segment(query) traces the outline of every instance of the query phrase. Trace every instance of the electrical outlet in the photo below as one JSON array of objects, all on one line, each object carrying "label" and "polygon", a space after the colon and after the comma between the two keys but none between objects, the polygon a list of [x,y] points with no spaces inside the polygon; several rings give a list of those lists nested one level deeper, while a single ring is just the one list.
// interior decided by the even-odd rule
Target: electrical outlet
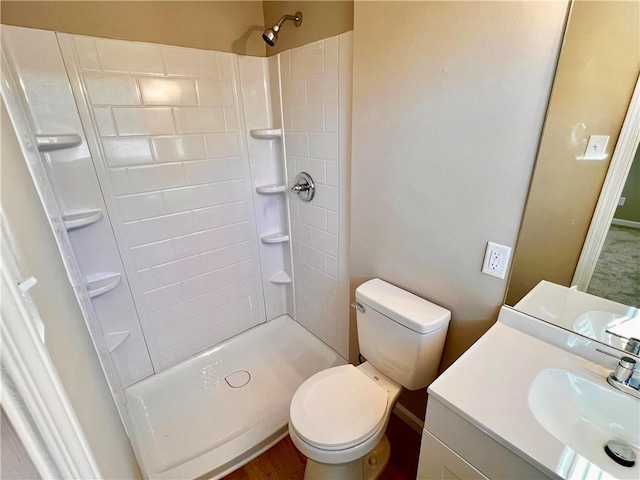
[{"label": "electrical outlet", "polygon": [[620,197],[618,204],[618,206],[624,206],[626,202],[626,197],[622,196],[623,197]]},{"label": "electrical outlet", "polygon": [[511,247],[506,246],[491,242],[488,242],[485,254],[482,270],[483,273],[499,278],[504,279],[505,277],[511,253]]}]

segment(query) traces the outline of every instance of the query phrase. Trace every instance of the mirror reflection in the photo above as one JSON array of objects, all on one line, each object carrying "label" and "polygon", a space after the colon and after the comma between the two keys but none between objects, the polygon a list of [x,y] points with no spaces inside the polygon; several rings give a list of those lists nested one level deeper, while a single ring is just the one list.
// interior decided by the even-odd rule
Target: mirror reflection
[{"label": "mirror reflection", "polygon": [[618,349],[638,356],[640,352],[640,312],[637,308],[631,307],[570,288],[543,281],[514,306],[517,310]]},{"label": "mirror reflection", "polygon": [[640,307],[640,149],[637,149],[633,162],[612,221],[608,230],[602,251],[597,261],[593,274],[586,291],[591,294],[634,307]]},{"label": "mirror reflection", "polygon": [[[640,336],[640,175],[638,145],[640,128],[634,119],[640,116],[640,102],[634,97],[640,69],[640,2],[598,2],[578,1],[573,3],[559,60],[523,221],[515,252],[505,303],[523,312],[629,353],[635,352]],[[594,137],[606,140],[604,151],[594,155],[591,149]],[[590,27],[600,18],[598,31]]]}]

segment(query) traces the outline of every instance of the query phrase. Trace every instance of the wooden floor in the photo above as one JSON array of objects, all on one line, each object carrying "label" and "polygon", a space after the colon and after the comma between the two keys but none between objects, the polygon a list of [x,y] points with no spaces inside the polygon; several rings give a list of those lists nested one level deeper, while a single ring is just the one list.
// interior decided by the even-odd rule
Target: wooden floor
[{"label": "wooden floor", "polygon": [[[243,467],[224,478],[230,480],[302,480],[306,459],[294,446],[289,435],[272,448]],[[393,413],[390,418],[386,433],[391,445],[391,457],[389,463],[379,480],[415,480],[416,476],[421,436]]]}]

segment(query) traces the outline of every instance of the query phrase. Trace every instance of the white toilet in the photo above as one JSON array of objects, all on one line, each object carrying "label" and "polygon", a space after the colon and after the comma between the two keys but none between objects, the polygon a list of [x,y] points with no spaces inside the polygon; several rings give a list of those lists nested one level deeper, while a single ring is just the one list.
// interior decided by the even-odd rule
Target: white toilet
[{"label": "white toilet", "polygon": [[388,440],[384,434],[391,411],[400,393],[402,386],[410,390],[425,388],[436,376],[451,314],[445,309],[379,279],[373,279],[356,288],[357,327],[360,350],[367,361],[359,366],[347,365],[327,369],[312,376],[299,387],[292,400],[290,409],[289,432],[293,443],[308,459],[304,478],[330,480],[353,479],[377,479],[388,462],[390,453]]}]

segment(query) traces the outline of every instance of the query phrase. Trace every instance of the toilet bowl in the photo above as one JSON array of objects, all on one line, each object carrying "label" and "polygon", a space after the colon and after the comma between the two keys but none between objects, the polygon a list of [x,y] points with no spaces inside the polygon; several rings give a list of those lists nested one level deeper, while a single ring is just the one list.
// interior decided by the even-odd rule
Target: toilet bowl
[{"label": "toilet bowl", "polygon": [[356,288],[356,300],[359,348],[367,361],[359,366],[345,365],[324,370],[307,379],[294,394],[290,408],[289,433],[294,445],[308,458],[304,479],[359,480],[373,480],[379,477],[389,460],[390,448],[385,432],[391,411],[403,387],[412,390],[424,388],[435,378],[443,348],[450,317],[450,311],[379,279],[373,279]]},{"label": "toilet bowl", "polygon": [[384,433],[393,407],[401,391],[401,386],[386,377],[367,362],[357,367],[347,365],[331,368],[318,373],[304,382],[292,399],[290,412],[289,433],[294,444],[308,459],[304,479],[377,479],[388,462],[390,450]]}]

